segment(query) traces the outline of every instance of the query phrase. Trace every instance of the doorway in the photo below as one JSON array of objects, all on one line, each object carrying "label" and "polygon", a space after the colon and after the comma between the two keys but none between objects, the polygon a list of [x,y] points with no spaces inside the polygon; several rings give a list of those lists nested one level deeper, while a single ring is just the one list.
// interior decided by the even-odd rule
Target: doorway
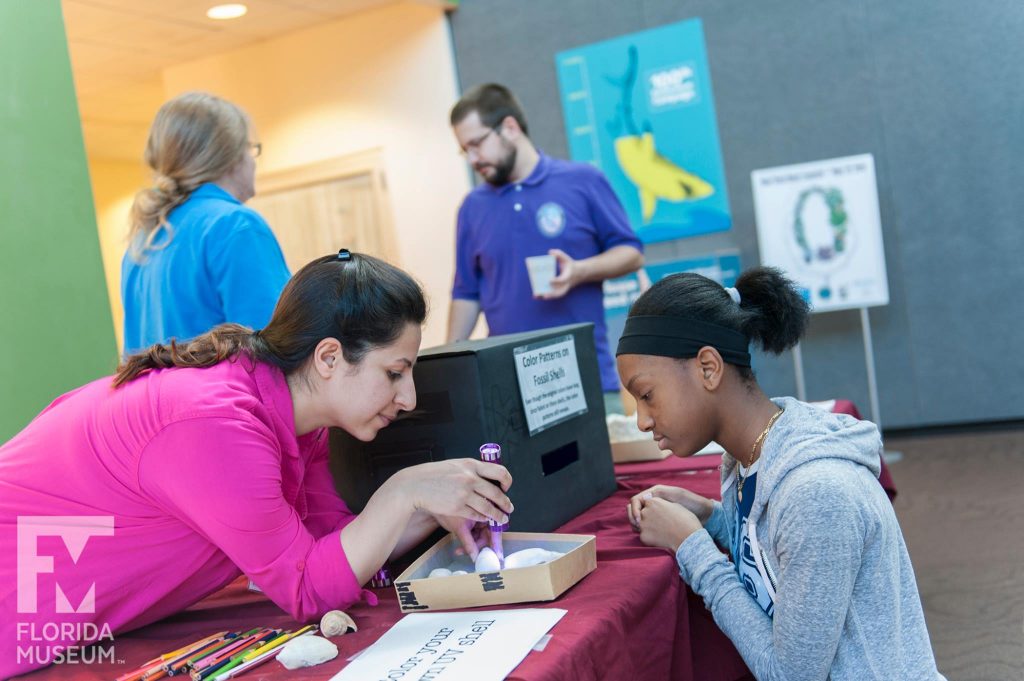
[{"label": "doorway", "polygon": [[397,254],[380,149],[375,149],[309,165],[259,176],[257,180],[258,194],[247,203],[265,218],[279,241],[289,268],[293,273],[312,260],[343,248],[369,254],[397,265]]}]

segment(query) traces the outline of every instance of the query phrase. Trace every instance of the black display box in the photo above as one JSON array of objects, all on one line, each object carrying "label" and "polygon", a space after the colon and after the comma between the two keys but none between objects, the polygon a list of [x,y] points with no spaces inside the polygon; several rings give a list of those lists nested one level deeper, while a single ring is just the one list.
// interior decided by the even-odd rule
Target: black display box
[{"label": "black display box", "polygon": [[[548,533],[611,494],[616,488],[592,324],[576,324],[544,330],[458,342],[421,351],[414,369],[418,406],[381,431],[373,442],[363,444],[340,429],[330,429],[330,465],[339,493],[354,512],[362,509],[374,491],[397,470],[420,463],[465,457],[478,458],[480,444],[495,442],[502,446],[502,461],[515,480],[509,494],[516,509],[510,519],[510,530]],[[575,352],[586,412],[557,417],[557,409],[546,410],[553,421],[530,434],[515,362],[527,363],[523,356],[514,354],[525,347],[565,347],[570,338]]]}]

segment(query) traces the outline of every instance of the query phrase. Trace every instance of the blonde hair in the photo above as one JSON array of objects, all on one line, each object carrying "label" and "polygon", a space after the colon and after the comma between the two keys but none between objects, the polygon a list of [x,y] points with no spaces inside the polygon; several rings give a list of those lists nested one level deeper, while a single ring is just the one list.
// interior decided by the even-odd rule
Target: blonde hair
[{"label": "blonde hair", "polygon": [[169,213],[185,201],[194,190],[204,183],[219,179],[232,170],[248,151],[249,139],[249,122],[245,113],[233,103],[208,93],[189,92],[170,100],[159,109],[152,125],[147,142],[144,159],[153,172],[154,185],[137,193],[131,209],[130,254],[137,261],[141,261],[146,251],[162,248],[153,244],[162,226],[171,238],[174,229],[167,220]]}]

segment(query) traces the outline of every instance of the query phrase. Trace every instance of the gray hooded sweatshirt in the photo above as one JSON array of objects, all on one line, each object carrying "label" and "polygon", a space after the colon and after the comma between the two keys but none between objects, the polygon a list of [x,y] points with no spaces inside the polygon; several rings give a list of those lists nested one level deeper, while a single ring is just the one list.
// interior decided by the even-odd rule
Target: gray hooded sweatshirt
[{"label": "gray hooded sweatshirt", "polygon": [[732,562],[714,545],[730,546],[737,519],[735,458],[723,456],[721,503],[717,502],[704,530],[690,535],[675,552],[682,578],[698,593],[758,681],[868,681],[935,681],[945,679],[936,669],[912,565],[891,504],[879,483],[881,441],[875,425],[843,415],[830,414],[790,397],[772,400],[784,410],[763,442],[752,509],[745,528],[758,571],[775,604],[770,618],[743,586]]}]

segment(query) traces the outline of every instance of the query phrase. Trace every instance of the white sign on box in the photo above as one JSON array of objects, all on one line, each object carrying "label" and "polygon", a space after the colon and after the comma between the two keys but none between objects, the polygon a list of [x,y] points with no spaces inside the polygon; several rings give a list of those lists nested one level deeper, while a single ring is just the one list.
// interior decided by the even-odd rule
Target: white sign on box
[{"label": "white sign on box", "polygon": [[499,681],[512,672],[538,642],[568,612],[561,608],[506,610],[441,613],[419,613],[406,615],[330,681],[365,681],[371,679],[394,681],[409,681],[423,679],[439,679],[443,681]]},{"label": "white sign on box", "polygon": [[874,162],[871,154],[854,156],[759,170],[752,172],[752,181],[761,264],[780,268],[803,289],[814,311],[819,312],[887,305],[889,298]]},{"label": "white sign on box", "polygon": [[530,436],[547,428],[587,411],[587,405],[580,375],[574,337],[566,335],[513,349],[515,365]]}]

